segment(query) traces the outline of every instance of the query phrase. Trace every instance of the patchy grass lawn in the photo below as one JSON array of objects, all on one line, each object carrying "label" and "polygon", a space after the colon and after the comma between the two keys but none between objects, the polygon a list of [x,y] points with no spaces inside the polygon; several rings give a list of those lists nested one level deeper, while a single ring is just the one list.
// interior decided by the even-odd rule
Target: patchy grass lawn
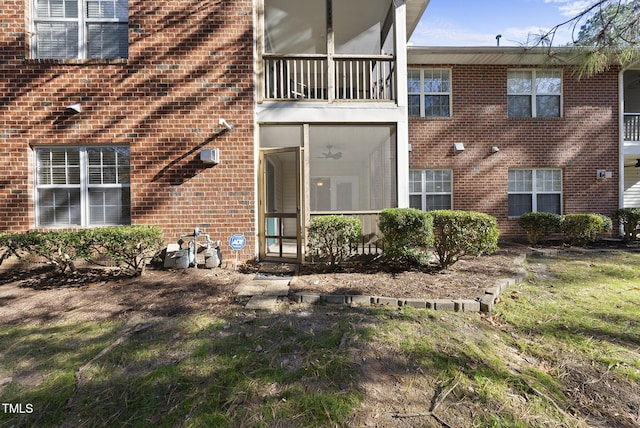
[{"label": "patchy grass lawn", "polygon": [[0,426],[82,426],[293,427],[365,426],[414,427],[639,426],[640,414],[640,254],[621,252],[564,253],[557,257],[528,259],[529,280],[507,290],[492,316],[404,309],[285,305],[279,313],[267,314],[235,309],[168,317],[141,318],[46,325],[2,325],[0,334]]}]

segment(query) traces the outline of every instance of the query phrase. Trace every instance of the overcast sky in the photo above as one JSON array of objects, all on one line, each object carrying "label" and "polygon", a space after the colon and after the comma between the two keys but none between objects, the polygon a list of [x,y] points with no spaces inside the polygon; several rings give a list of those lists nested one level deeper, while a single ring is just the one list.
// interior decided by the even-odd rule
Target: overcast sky
[{"label": "overcast sky", "polygon": [[[500,46],[519,46],[526,43],[527,39],[569,19],[585,9],[593,1],[587,0],[431,0],[422,19],[410,40],[413,45],[424,46],[496,46],[496,35],[501,34]],[[553,45],[562,45],[572,40],[568,28],[556,35]]]}]

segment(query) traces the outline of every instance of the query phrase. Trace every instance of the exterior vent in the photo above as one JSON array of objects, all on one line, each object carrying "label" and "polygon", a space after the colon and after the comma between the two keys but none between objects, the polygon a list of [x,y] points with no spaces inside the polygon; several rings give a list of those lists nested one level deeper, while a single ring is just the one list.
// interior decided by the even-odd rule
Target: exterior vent
[{"label": "exterior vent", "polygon": [[220,152],[218,148],[213,148],[215,149],[205,149],[200,152],[200,158],[202,162],[206,164],[215,165],[219,164],[220,160]]}]

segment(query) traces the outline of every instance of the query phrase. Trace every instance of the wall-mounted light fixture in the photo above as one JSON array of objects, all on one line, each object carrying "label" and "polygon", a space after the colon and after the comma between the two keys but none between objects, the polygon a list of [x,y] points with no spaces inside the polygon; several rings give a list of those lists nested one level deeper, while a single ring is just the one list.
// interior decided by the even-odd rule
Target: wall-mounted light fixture
[{"label": "wall-mounted light fixture", "polygon": [[220,118],[218,122],[219,125],[224,127],[228,130],[231,131],[234,129],[234,125],[227,122],[224,118]]},{"label": "wall-mounted light fixture", "polygon": [[75,115],[75,113],[79,113],[83,110],[82,109],[81,103],[74,103],[67,106],[66,109],[67,110],[74,112]]},{"label": "wall-mounted light fixture", "polygon": [[491,153],[493,153],[494,154],[499,152],[500,151],[499,147],[496,146],[492,146],[491,149]]},{"label": "wall-mounted light fixture", "polygon": [[465,150],[464,143],[460,142],[454,142],[454,152],[455,154],[459,154],[463,152]]}]

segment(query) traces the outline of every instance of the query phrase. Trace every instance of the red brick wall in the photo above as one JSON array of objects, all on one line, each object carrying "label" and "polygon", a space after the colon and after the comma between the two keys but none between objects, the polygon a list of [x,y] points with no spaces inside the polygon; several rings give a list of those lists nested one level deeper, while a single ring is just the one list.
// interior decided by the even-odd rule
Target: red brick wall
[{"label": "red brick wall", "polygon": [[[30,60],[28,53],[26,0],[4,0],[0,8],[0,159],[0,231],[25,231],[34,227],[33,147],[40,144],[57,145],[126,144],[130,146],[132,166],[132,224],[156,224],[163,227],[167,241],[174,241],[179,233],[187,233],[197,226],[214,238],[226,241],[232,233],[245,233],[248,243],[241,256],[249,259],[255,252],[254,192],[253,65],[252,0],[129,0],[129,58],[125,61],[77,64]],[[220,148],[221,164],[208,168],[199,161],[201,148]],[[82,112],[73,116],[65,111],[65,107],[76,102],[82,103]],[[223,132],[217,121],[222,117],[236,126],[232,132]],[[226,257],[231,257],[231,251],[225,243]]]},{"label": "red brick wall", "polygon": [[[506,79],[508,69],[518,66],[452,66],[452,118],[411,118],[409,126],[410,141],[413,150],[410,156],[410,169],[443,168],[453,169],[454,209],[481,211],[497,217],[503,237],[525,235],[515,219],[508,219],[507,188],[508,169],[513,168],[563,168],[563,213],[600,213],[608,215],[618,207],[619,171],[618,163],[619,143],[618,114],[618,71],[614,70],[591,78],[576,79],[571,70],[564,70],[563,118],[545,119],[511,119],[507,117]],[[596,178],[596,169],[605,169],[614,173],[611,179],[600,180]],[[462,154],[454,155],[453,142],[464,142],[465,150]],[[491,155],[491,146],[498,146],[501,152]]]}]

